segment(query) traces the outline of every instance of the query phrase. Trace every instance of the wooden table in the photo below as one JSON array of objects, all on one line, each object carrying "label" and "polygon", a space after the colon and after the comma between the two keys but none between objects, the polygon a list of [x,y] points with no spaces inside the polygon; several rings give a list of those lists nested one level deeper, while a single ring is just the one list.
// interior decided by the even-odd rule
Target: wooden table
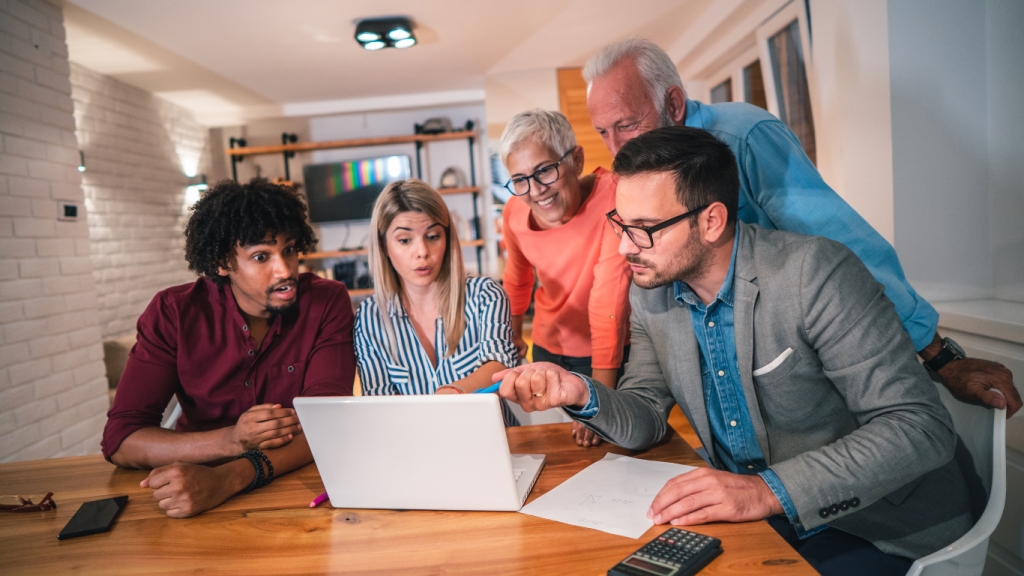
[{"label": "wooden table", "polygon": [[[311,510],[307,504],[325,489],[314,464],[277,479],[271,486],[230,500],[218,508],[189,519],[167,519],[148,490],[138,486],[148,472],[118,469],[96,455],[0,465],[0,494],[33,494],[53,491],[59,508],[50,512],[0,513],[0,571],[4,574],[61,574],[68,573],[141,574],[200,572],[249,576],[309,573],[410,574],[601,574],[664,530],[664,526],[653,527],[637,540],[515,513],[332,509],[327,503]],[[704,465],[694,451],[674,433],[653,449],[639,454],[616,447],[580,448],[570,441],[569,423],[508,429],[509,444],[513,453],[545,453],[548,459],[529,500],[542,495],[609,452],[692,465]],[[724,551],[701,574],[815,574],[814,570],[763,521],[740,524],[712,524],[691,529],[722,539]],[[55,537],[83,502],[124,494],[131,498],[110,532],[64,541]]]}]

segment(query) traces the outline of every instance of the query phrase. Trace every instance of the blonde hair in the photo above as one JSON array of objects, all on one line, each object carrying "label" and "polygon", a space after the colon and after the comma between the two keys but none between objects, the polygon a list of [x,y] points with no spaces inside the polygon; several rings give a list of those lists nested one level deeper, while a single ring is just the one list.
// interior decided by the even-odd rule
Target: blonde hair
[{"label": "blonde hair", "polygon": [[425,182],[417,179],[393,181],[381,193],[375,202],[370,222],[371,238],[368,244],[368,260],[374,287],[374,294],[381,322],[386,330],[393,359],[397,356],[396,337],[390,319],[389,306],[401,306],[402,280],[388,257],[386,233],[396,216],[404,212],[414,212],[426,215],[441,225],[445,230],[447,249],[438,278],[440,298],[439,307],[444,324],[445,338],[448,349],[447,357],[454,354],[465,329],[465,276],[460,243],[447,206],[441,196]]}]

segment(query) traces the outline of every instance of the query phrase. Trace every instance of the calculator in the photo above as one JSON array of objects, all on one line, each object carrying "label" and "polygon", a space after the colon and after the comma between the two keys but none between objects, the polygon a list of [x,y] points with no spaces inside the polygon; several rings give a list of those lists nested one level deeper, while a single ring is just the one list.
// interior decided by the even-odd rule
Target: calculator
[{"label": "calculator", "polygon": [[635,552],[612,568],[607,572],[608,576],[688,576],[696,573],[722,553],[721,540],[676,528],[671,528]]}]

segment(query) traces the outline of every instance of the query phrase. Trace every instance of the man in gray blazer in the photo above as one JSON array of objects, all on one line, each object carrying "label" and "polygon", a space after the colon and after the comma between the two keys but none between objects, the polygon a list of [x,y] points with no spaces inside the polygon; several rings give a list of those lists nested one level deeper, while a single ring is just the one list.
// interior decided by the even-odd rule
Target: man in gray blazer
[{"label": "man in gray blazer", "polygon": [[955,541],[974,524],[962,473],[952,460],[957,438],[931,379],[915,358],[915,349],[884,290],[852,252],[838,242],[736,222],[738,179],[735,160],[729,147],[704,130],[666,126],[625,143],[613,166],[621,178],[610,222],[622,239],[619,248],[632,266],[632,352],[617,391],[541,362],[501,373],[500,395],[531,411],[560,406],[606,440],[627,448],[645,449],[666,435],[669,409],[677,402],[705,445],[714,468],[686,473],[668,482],[655,499],[648,515],[657,523],[688,525],[717,521],[746,521],[766,518],[822,574],[904,574],[912,561]]}]

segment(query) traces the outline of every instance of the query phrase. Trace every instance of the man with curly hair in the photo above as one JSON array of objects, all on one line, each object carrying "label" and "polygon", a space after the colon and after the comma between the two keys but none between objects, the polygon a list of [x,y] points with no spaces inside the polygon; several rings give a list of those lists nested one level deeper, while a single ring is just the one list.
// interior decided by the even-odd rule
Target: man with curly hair
[{"label": "man with curly hair", "polygon": [[[200,276],[195,282],[166,289],[156,295],[137,323],[138,334],[105,427],[102,445],[104,457],[120,467],[153,469],[141,485],[150,488],[169,517],[187,517],[215,507],[236,494],[264,486],[277,476],[308,464],[313,458],[292,407],[294,397],[352,395],[355,366],[352,307],[344,284],[298,273],[298,255],[315,247],[316,239],[306,220],[306,206],[291,190],[256,178],[244,186],[230,180],[220,183],[195,205],[185,231],[188,267]],[[175,394],[182,409],[174,430],[160,428],[163,410]]]}]

